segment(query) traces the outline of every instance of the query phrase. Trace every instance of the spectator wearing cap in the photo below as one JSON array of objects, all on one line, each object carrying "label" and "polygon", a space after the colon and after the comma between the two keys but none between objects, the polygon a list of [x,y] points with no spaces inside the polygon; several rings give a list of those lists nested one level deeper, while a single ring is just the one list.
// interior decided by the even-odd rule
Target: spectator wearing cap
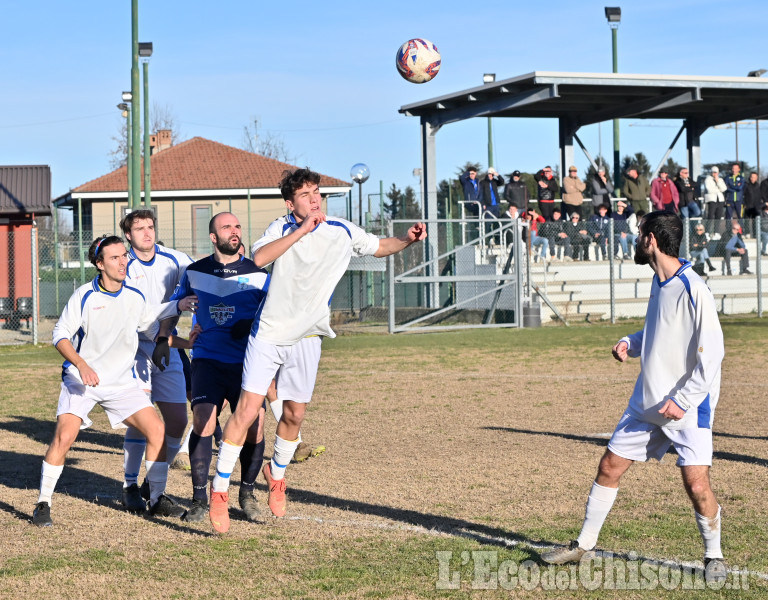
[{"label": "spectator wearing cap", "polygon": [[596,260],[598,257],[598,248],[601,259],[605,260],[607,253],[607,240],[610,234],[610,219],[607,215],[607,207],[601,205],[598,215],[592,215],[588,221],[587,225],[589,234],[596,245]]},{"label": "spectator wearing cap", "polygon": [[638,173],[637,167],[631,166],[624,174],[624,185],[622,191],[623,195],[634,212],[641,210],[646,211],[648,206],[647,201],[650,194],[650,187],[646,178]]},{"label": "spectator wearing cap", "polygon": [[724,181],[720,176],[718,166],[712,166],[710,174],[705,178],[704,187],[705,185],[704,201],[706,208],[706,218],[709,222],[709,234],[717,233],[718,237],[724,232],[725,199],[725,195],[727,188]]},{"label": "spectator wearing cap", "polygon": [[562,212],[569,216],[574,212],[578,212],[583,219],[584,216],[582,212],[583,198],[583,193],[586,189],[586,184],[579,178],[576,166],[569,166],[568,176],[563,179],[562,207]]},{"label": "spectator wearing cap", "polygon": [[465,172],[459,178],[464,193],[465,209],[468,214],[478,216],[478,202],[481,206],[483,202],[482,189],[477,178],[477,170],[474,168],[470,168]]},{"label": "spectator wearing cap", "polygon": [[668,171],[666,167],[662,167],[659,172],[659,176],[652,181],[651,186],[651,200],[654,210],[665,210],[677,213],[678,211],[679,197],[677,188],[668,176]]},{"label": "spectator wearing cap", "polygon": [[742,219],[743,194],[746,181],[740,172],[740,166],[737,164],[732,164],[732,173],[724,178],[727,190],[725,197],[725,201],[726,219]]},{"label": "spectator wearing cap", "polygon": [[678,192],[680,216],[684,219],[700,217],[703,213],[697,199],[697,187],[689,176],[689,170],[684,167],[679,170],[674,182]]},{"label": "spectator wearing cap", "polygon": [[749,270],[749,260],[747,248],[741,234],[741,227],[738,222],[733,220],[731,230],[731,237],[725,245],[725,257],[726,275],[732,275],[730,261],[732,254],[738,254],[740,257],[740,267],[739,274],[745,274],[749,275],[753,274]]},{"label": "spectator wearing cap", "polygon": [[690,241],[689,239],[691,257],[696,260],[696,264],[706,263],[710,272],[717,270],[712,264],[708,253],[707,246],[709,241],[703,222],[698,222],[690,236]]},{"label": "spectator wearing cap", "polygon": [[486,177],[481,182],[482,198],[483,210],[492,214],[497,218],[500,216],[500,207],[501,197],[499,193],[498,187],[504,185],[504,180],[493,167],[489,167]]},{"label": "spectator wearing cap", "polygon": [[604,167],[600,166],[592,179],[592,201],[594,214],[599,214],[598,206],[603,205],[608,206],[608,214],[611,214],[611,200],[614,189],[613,183],[606,175],[606,171]]},{"label": "spectator wearing cap", "polygon": [[514,204],[520,209],[524,211],[528,209],[529,199],[529,191],[526,183],[522,180],[520,171],[516,170],[510,175],[510,179],[504,189],[504,199],[510,204]]},{"label": "spectator wearing cap", "polygon": [[540,214],[548,220],[551,220],[557,194],[559,193],[559,186],[553,174],[551,166],[546,166],[535,174],[534,178],[537,184],[537,191],[539,208]]},{"label": "spectator wearing cap", "polygon": [[630,231],[628,219],[630,215],[627,211],[627,205],[624,201],[620,200],[616,204],[616,209],[610,216],[614,221],[614,247],[619,246],[621,249],[621,258],[625,260],[631,258],[631,251],[634,247],[637,236]]}]

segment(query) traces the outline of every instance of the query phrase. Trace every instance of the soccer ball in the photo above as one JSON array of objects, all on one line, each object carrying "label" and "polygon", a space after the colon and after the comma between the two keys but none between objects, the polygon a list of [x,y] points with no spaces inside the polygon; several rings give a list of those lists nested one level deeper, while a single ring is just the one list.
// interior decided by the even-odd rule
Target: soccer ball
[{"label": "soccer ball", "polygon": [[398,50],[396,56],[396,66],[401,76],[408,81],[419,84],[430,81],[438,74],[441,63],[441,57],[436,45],[425,39],[417,38],[406,41]]}]

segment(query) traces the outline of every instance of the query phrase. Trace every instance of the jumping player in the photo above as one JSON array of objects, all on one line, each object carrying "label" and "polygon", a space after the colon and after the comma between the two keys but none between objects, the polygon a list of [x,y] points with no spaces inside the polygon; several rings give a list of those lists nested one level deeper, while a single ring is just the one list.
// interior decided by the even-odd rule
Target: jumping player
[{"label": "jumping player", "polygon": [[690,263],[677,257],[684,229],[681,220],[673,212],[657,211],[646,215],[640,220],[635,259],[636,264],[649,264],[655,274],[643,329],[620,340],[612,349],[613,357],[622,363],[629,357],[641,357],[641,370],[627,408],[619,421],[602,459],[586,504],[586,514],[579,537],[567,547],[545,552],[541,558],[552,565],[577,562],[596,545],[599,533],[616,497],[620,479],[634,461],[660,460],[672,445],[676,450],[685,488],[695,510],[696,521],[704,543],[705,579],[710,582],[724,580],[727,572],[721,549],[721,511],[711,488],[709,472],[713,455],[712,426],[719,393],[724,344],[714,299],[706,284],[693,270]]},{"label": "jumping player", "polygon": [[116,236],[105,236],[94,241],[89,248],[89,259],[99,271],[98,278],[76,290],[67,303],[53,331],[53,344],[65,359],[54,436],[43,460],[39,498],[33,514],[33,524],[40,526],[51,526],[50,506],[53,492],[64,465],[66,455],[81,429],[92,425],[87,415],[97,403],[104,409],[113,427],[131,426],[146,438],[146,468],[150,491],[150,514],[162,516],[175,516],[174,506],[164,494],[168,470],[164,445],[164,426],[132,373],[138,343],[137,330],[149,329],[157,319],[177,314],[177,302],[157,306],[148,304],[141,292],[125,284],[128,255],[122,240]]},{"label": "jumping player", "polygon": [[[252,325],[258,328],[258,318],[264,303],[269,277],[266,271],[238,253],[241,242],[241,226],[235,214],[224,212],[212,217],[209,226],[210,238],[214,245],[213,254],[189,266],[173,298],[183,298],[193,293],[200,305],[196,307],[196,326],[201,330],[194,344],[192,363],[192,397],[193,427],[189,437],[189,451],[194,501],[182,520],[193,522],[204,520],[208,511],[207,487],[212,454],[213,436],[219,414],[225,401],[229,400],[232,411],[236,409],[240,392],[245,351]],[[240,455],[241,475],[239,503],[249,521],[259,520],[259,513],[253,493],[254,484],[262,465],[264,451],[263,426],[264,408],[259,417],[248,429],[243,451]]]},{"label": "jumping player", "polygon": [[242,389],[238,406],[226,424],[211,488],[210,519],[215,531],[225,532],[229,530],[228,493],[229,479],[249,429],[258,416],[271,382],[277,374],[277,395],[283,402],[283,411],[277,426],[273,457],[262,469],[269,489],[268,504],[274,516],[283,517],[286,511],[284,472],[300,441],[299,434],[306,407],[313,393],[323,336],[335,337],[330,325],[330,298],[352,255],[384,257],[393,254],[426,237],[426,227],[421,223],[412,226],[404,236],[381,239],[340,218],[327,219],[321,210],[320,175],[306,168],[285,172],[279,187],[290,214],[274,221],[252,248],[255,265],[262,267],[273,264],[270,286],[258,329],[251,334],[246,352]]},{"label": "jumping player", "polygon": [[[162,324],[156,323],[150,329],[139,334],[139,346],[135,361],[135,370],[143,388],[162,414],[165,425],[165,438],[167,461],[171,465],[179,450],[187,423],[186,388],[182,362],[178,351],[169,351],[168,338],[175,319]],[[191,260],[185,253],[156,244],[155,216],[152,210],[143,209],[129,212],[119,224],[130,245],[127,278],[128,284],[142,292],[150,304],[160,304],[169,300]],[[144,510],[148,490],[145,482],[140,491],[137,480],[145,447],[145,439],[135,428],[129,427],[125,434],[124,445],[124,459],[125,477],[123,491],[123,504],[130,511],[140,512]],[[180,506],[177,511],[181,517],[184,511]]]}]

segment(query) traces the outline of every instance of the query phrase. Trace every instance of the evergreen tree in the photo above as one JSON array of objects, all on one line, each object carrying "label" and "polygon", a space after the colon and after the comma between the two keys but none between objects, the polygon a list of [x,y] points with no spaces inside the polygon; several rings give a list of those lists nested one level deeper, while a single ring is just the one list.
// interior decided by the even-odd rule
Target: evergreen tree
[{"label": "evergreen tree", "polygon": [[648,179],[650,178],[652,168],[647,158],[643,152],[636,152],[633,156],[625,155],[621,163],[621,167],[622,173],[626,173],[631,168],[635,168],[639,175],[643,176]]}]

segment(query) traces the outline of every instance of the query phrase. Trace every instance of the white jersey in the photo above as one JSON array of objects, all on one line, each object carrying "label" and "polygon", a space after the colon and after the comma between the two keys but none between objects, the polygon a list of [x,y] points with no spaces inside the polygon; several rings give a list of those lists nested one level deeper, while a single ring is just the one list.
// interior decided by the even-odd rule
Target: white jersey
[{"label": "white jersey", "polygon": [[[79,355],[96,373],[100,380],[99,387],[137,387],[138,383],[133,373],[134,359],[138,345],[137,331],[146,329],[159,319],[177,315],[177,301],[155,306],[147,303],[142,293],[135,288],[125,285],[117,292],[106,292],[99,286],[98,277],[91,282],[78,288],[69,299],[53,331],[53,346],[68,338]],[[64,372],[82,383],[79,371],[68,360],[63,363]]]},{"label": "white jersey", "polygon": [[[621,339],[628,343],[628,355],[641,358],[641,370],[629,403],[628,412],[637,419],[672,429],[696,427],[711,428],[715,408],[719,398],[721,366],[724,355],[724,342],[713,295],[703,280],[692,270],[689,262],[680,259],[681,266],[676,274],[662,283],[654,276],[643,330]],[[666,400],[672,398],[687,414],[679,421],[663,418],[658,411]]]},{"label": "white jersey", "polygon": [[[299,240],[274,262],[269,290],[261,316],[257,338],[273,345],[292,345],[308,335],[336,336],[330,326],[330,302],[334,289],[346,270],[352,256],[374,255],[379,247],[379,238],[344,219],[332,217]],[[299,227],[291,213],[276,220],[269,225],[262,238],[252,245],[252,254],[259,248],[288,234]]]},{"label": "white jersey", "polygon": [[[155,245],[155,252],[152,260],[145,262],[138,258],[133,248],[129,249],[129,261],[126,272],[126,284],[139,290],[145,297],[149,304],[154,305],[168,302],[176,287],[180,281],[188,265],[194,261],[184,253],[159,245]],[[159,330],[159,321],[147,330],[140,333],[140,340],[154,342]]]}]

